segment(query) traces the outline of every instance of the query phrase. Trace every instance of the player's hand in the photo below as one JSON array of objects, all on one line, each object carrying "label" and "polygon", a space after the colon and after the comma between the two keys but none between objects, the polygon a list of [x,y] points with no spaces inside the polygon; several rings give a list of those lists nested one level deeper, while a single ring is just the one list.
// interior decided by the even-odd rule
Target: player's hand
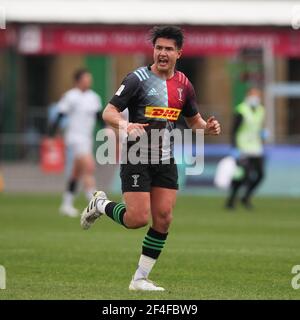
[{"label": "player's hand", "polygon": [[145,129],[143,128],[149,125],[149,124],[132,123],[128,123],[127,130],[128,136],[129,136],[135,139],[138,137],[143,136],[141,135],[145,134]]},{"label": "player's hand", "polygon": [[205,134],[215,135],[219,135],[221,131],[221,127],[219,123],[215,118],[214,116],[213,116],[209,118],[206,123]]}]

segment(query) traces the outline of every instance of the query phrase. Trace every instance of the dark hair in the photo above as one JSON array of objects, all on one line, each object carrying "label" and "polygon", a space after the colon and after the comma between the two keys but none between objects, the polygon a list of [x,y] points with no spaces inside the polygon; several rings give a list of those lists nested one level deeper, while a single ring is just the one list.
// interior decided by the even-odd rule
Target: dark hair
[{"label": "dark hair", "polygon": [[150,40],[152,41],[153,47],[155,44],[157,39],[160,38],[173,39],[175,42],[178,49],[181,49],[183,45],[184,37],[183,32],[181,28],[176,26],[156,26],[151,29],[150,34]]},{"label": "dark hair", "polygon": [[84,74],[89,73],[90,73],[89,70],[85,69],[86,68],[82,68],[77,70],[74,72],[73,78],[75,82],[78,82]]}]

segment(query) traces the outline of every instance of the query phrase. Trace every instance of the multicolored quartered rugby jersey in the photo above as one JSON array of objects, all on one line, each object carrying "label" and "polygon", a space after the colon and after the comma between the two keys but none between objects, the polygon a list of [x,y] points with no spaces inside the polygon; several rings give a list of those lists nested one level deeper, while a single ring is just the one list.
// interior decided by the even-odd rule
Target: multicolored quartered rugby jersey
[{"label": "multicolored quartered rugby jersey", "polygon": [[[174,76],[166,81],[153,73],[150,66],[139,68],[126,76],[118,90],[110,101],[111,104],[115,106],[121,111],[128,108],[129,114],[129,121],[133,123],[147,123],[150,125],[144,128],[150,138],[151,129],[166,129],[170,132],[175,127],[175,123],[181,113],[185,117],[191,117],[197,114],[198,110],[194,88],[186,76],[181,72],[175,71]],[[173,143],[169,147],[171,150],[171,155],[168,156],[168,150],[164,150],[164,145],[162,141],[157,148],[152,148],[151,152],[159,151],[159,158],[162,160],[172,157]]]}]

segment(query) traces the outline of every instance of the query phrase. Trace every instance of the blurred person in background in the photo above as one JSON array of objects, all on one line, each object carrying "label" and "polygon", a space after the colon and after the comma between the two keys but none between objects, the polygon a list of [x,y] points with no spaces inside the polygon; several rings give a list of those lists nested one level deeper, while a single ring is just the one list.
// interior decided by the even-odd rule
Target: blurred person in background
[{"label": "blurred person in background", "polygon": [[232,131],[232,155],[235,159],[237,165],[235,173],[232,179],[229,196],[226,202],[226,208],[230,209],[234,209],[236,204],[236,198],[241,187],[244,186],[245,190],[241,198],[241,204],[248,209],[252,209],[251,197],[252,197],[255,190],[263,180],[264,174],[264,157],[263,142],[265,133],[264,129],[265,110],[261,102],[261,97],[262,95],[260,89],[253,87],[248,90],[244,101],[236,107],[234,115]]},{"label": "blurred person in background", "polygon": [[49,132],[50,137],[54,136],[61,122],[65,116],[68,116],[68,121],[66,127],[64,136],[67,152],[72,154],[72,170],[67,182],[66,190],[63,196],[62,204],[60,208],[60,212],[68,216],[75,217],[78,215],[78,211],[74,206],[74,197],[76,193],[79,180],[82,180],[83,186],[87,200],[90,201],[95,190],[95,162],[93,154],[93,131],[97,120],[100,120],[100,112],[102,108],[101,98],[97,93],[90,89],[92,84],[92,74],[86,69],[78,69],[74,75],[74,87],[65,93],[57,105],[58,113],[56,119],[50,127]]}]

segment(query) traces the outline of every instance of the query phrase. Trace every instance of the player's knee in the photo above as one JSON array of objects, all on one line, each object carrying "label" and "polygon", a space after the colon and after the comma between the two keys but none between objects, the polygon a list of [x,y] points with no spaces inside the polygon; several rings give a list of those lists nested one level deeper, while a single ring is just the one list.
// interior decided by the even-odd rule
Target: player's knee
[{"label": "player's knee", "polygon": [[161,225],[167,228],[168,227],[169,227],[173,219],[172,210],[172,208],[165,208],[165,210],[162,210],[159,215],[159,220]]},{"label": "player's knee", "polygon": [[140,228],[146,226],[149,222],[149,213],[147,210],[143,211],[139,211],[141,210],[138,211],[129,213],[131,217],[130,222],[130,228],[135,229]]},{"label": "player's knee", "polygon": [[171,212],[166,218],[165,216],[165,225],[169,227],[171,225],[173,218],[173,216]]}]

